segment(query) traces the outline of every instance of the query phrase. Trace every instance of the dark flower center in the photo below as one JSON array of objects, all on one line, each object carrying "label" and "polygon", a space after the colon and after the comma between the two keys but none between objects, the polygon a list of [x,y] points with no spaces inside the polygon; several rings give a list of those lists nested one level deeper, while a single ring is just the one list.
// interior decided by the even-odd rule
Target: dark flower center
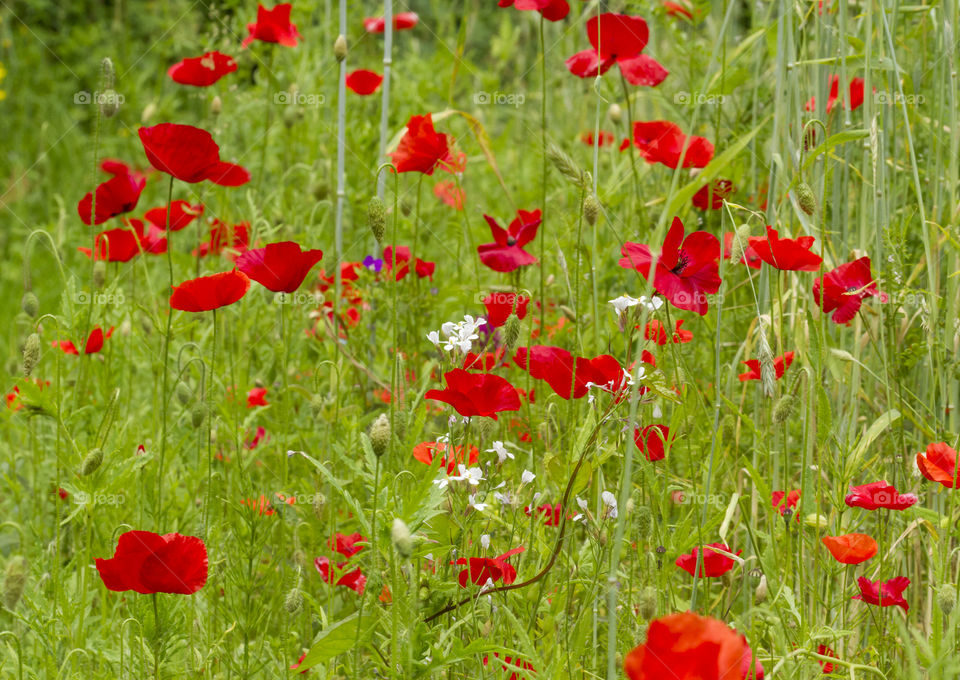
[{"label": "dark flower center", "polygon": [[516,238],[512,236],[508,236],[507,241],[507,245],[509,246],[513,246],[516,244],[517,240]]},{"label": "dark flower center", "polygon": [[690,259],[684,251],[680,251],[678,255],[678,259],[677,263],[670,271],[675,274],[681,275],[686,266],[690,263]]}]

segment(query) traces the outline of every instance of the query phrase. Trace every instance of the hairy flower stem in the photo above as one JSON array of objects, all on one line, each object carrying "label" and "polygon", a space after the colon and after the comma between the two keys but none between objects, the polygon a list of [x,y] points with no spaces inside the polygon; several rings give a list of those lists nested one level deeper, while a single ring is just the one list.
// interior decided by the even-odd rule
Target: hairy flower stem
[{"label": "hairy flower stem", "polygon": [[639,190],[639,178],[636,166],[636,153],[633,147],[633,118],[632,105],[629,91],[625,77],[620,68],[620,78],[627,111],[627,138],[631,143],[628,149],[630,159],[632,179],[632,191],[634,203],[633,208],[634,214],[640,209]]},{"label": "hairy flower stem", "polygon": [[[164,465],[168,433],[169,383],[168,368],[173,310],[168,302],[167,309],[167,319],[163,345],[161,407],[161,444],[157,470],[157,506],[156,515],[158,519],[158,525],[162,524],[163,510],[163,501]],[[172,198],[174,178],[171,174],[168,186],[167,209],[167,244],[166,254],[170,292],[174,285],[172,255],[172,233],[170,229],[172,210]]]},{"label": "hairy flower stem", "polygon": [[[382,163],[386,158],[386,148],[388,140],[389,107],[392,58],[393,24],[392,0],[384,0],[384,44],[383,67],[383,79],[381,85],[381,108],[380,131],[379,153]],[[377,181],[377,197],[382,200],[385,190],[386,178],[378,172]]]},{"label": "hairy flower stem", "polygon": [[[339,340],[340,326],[340,303],[342,282],[340,264],[342,260],[343,220],[345,193],[345,165],[346,99],[346,87],[347,59],[345,55],[339,62],[338,94],[337,105],[337,180],[335,224],[335,273],[333,331],[334,335],[333,340],[339,352],[341,345]],[[343,36],[347,35],[347,23],[346,0],[339,0],[339,33]]]},{"label": "hairy flower stem", "polygon": [[544,24],[545,20],[541,12],[539,24],[539,33],[541,72],[541,142],[542,164],[541,205],[541,224],[538,232],[539,248],[539,287],[540,309],[540,326],[542,333],[545,328],[544,322],[546,305],[545,298],[545,272],[544,265],[545,243],[545,231],[548,165],[547,146],[546,71],[546,52],[544,34]]}]

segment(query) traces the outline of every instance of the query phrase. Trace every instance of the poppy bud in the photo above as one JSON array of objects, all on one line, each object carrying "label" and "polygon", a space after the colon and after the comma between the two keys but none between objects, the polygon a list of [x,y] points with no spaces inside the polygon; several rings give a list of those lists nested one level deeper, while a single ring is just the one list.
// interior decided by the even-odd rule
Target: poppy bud
[{"label": "poppy bud", "polygon": [[293,587],[287,594],[285,598],[284,605],[287,612],[291,614],[296,614],[301,610],[303,603],[303,595],[298,587]]},{"label": "poppy bud", "polygon": [[487,619],[481,627],[480,632],[481,639],[487,638],[491,633],[493,628],[493,624],[492,619]]},{"label": "poppy bud", "polygon": [[651,532],[653,523],[652,512],[648,506],[642,505],[636,508],[635,525],[638,541],[644,541],[648,540]]},{"label": "poppy bud", "polygon": [[583,210],[583,215],[588,224],[592,226],[596,223],[600,210],[600,204],[596,197],[591,194],[584,199]]},{"label": "poppy bud", "polygon": [[586,190],[592,182],[590,174],[580,168],[572,158],[556,144],[550,143],[547,147],[545,152],[548,158],[562,175],[567,178],[570,182]]},{"label": "poppy bud", "polygon": [[338,62],[342,62],[346,59],[348,50],[347,41],[344,35],[340,34],[337,38],[334,45],[334,54]]},{"label": "poppy bud", "polygon": [[21,300],[21,306],[24,312],[31,318],[36,318],[39,310],[39,301],[36,295],[31,291],[26,291]]},{"label": "poppy bud", "polygon": [[210,111],[213,116],[217,116],[221,113],[222,107],[222,101],[218,94],[211,102]]},{"label": "poppy bud", "polygon": [[511,313],[504,325],[503,329],[504,347],[507,356],[512,356],[515,350],[519,340],[521,332],[521,323],[518,317],[515,313]]},{"label": "poppy bud", "polygon": [[751,230],[749,224],[744,224],[737,228],[731,243],[730,252],[730,256],[731,262],[737,263],[741,262],[744,258],[746,248],[749,244],[749,239]]},{"label": "poppy bud", "polygon": [[319,395],[315,395],[311,398],[310,405],[311,410],[315,418],[318,418],[323,412],[325,404],[323,396],[318,394]]},{"label": "poppy bud", "polygon": [[724,439],[734,439],[736,432],[736,418],[730,414],[726,414],[722,419],[720,425],[720,430]]},{"label": "poppy bud", "polygon": [[24,557],[20,555],[16,555],[10,561],[7,566],[3,586],[3,603],[6,608],[12,610],[15,608],[21,597],[25,588],[28,572],[27,563]]},{"label": "poppy bud", "polygon": [[945,616],[949,616],[953,611],[956,601],[957,593],[955,587],[949,584],[944,584],[938,589],[937,598],[938,605]]},{"label": "poppy bud", "polygon": [[368,205],[368,210],[367,214],[369,226],[378,243],[382,243],[385,231],[385,207],[383,201],[376,197],[372,197]]},{"label": "poppy bud", "polygon": [[372,449],[376,456],[382,456],[386,450],[391,438],[391,427],[390,420],[386,414],[381,414],[370,427],[369,434]]},{"label": "poppy bud", "polygon": [[191,412],[191,423],[194,428],[200,428],[206,417],[206,409],[204,404],[198,403]]},{"label": "poppy bud", "polygon": [[283,121],[286,128],[292,128],[299,120],[303,118],[304,113],[302,108],[298,106],[288,106],[284,108],[283,117]]},{"label": "poppy bud", "polygon": [[140,321],[141,327],[145,335],[150,335],[153,331],[153,326],[152,322],[149,317],[144,315],[140,317]]},{"label": "poppy bud", "polygon": [[613,102],[608,109],[608,116],[612,122],[619,124],[622,120],[622,111],[621,107],[617,104]]},{"label": "poppy bud", "polygon": [[108,89],[98,94],[98,103],[100,114],[105,118],[111,118],[119,111],[119,96],[114,89]]},{"label": "poppy bud", "polygon": [[104,455],[102,449],[98,448],[91,449],[82,462],[81,467],[79,472],[81,476],[88,476],[97,470],[102,464]]},{"label": "poppy bud", "polygon": [[101,60],[101,88],[104,90],[112,90],[115,84],[115,71],[111,58],[106,57]]},{"label": "poppy bud", "polygon": [[414,546],[413,539],[406,524],[400,518],[395,518],[391,530],[391,536],[394,547],[401,558],[407,559],[412,555]]},{"label": "poppy bud", "polygon": [[796,195],[797,200],[800,207],[806,215],[813,215],[816,210],[817,206],[816,198],[812,189],[807,183],[801,181],[797,188]]},{"label": "poppy bud", "polygon": [[118,330],[119,334],[124,337],[128,337],[131,333],[132,327],[131,323],[129,319],[124,319],[121,323]]},{"label": "poppy bud", "polygon": [[776,403],[773,410],[772,415],[773,422],[778,425],[782,425],[787,422],[793,413],[799,401],[795,396],[788,394],[784,394]]},{"label": "poppy bud", "polygon": [[330,193],[330,186],[325,182],[321,181],[314,184],[312,190],[313,197],[317,201],[321,201],[327,199]]},{"label": "poppy bud", "polygon": [[765,575],[761,575],[760,581],[755,590],[755,604],[762,604],[767,599],[768,593],[768,587]]},{"label": "poppy bud", "polygon": [[401,199],[400,205],[401,211],[404,216],[409,217],[412,212],[412,208],[411,204],[407,201]]},{"label": "poppy bud", "polygon": [[41,352],[41,345],[38,333],[33,333],[28,336],[24,345],[22,357],[23,361],[23,372],[25,377],[29,377],[39,361]]},{"label": "poppy bud", "polygon": [[640,594],[639,603],[639,614],[645,619],[649,620],[655,617],[657,610],[657,590],[652,586],[646,586]]},{"label": "poppy bud", "polygon": [[175,391],[175,395],[180,404],[185,406],[191,401],[193,396],[191,389],[182,381],[177,384]]},{"label": "poppy bud", "polygon": [[93,270],[93,285],[98,289],[102,288],[105,282],[107,272],[106,261],[102,260],[98,260],[94,263]]},{"label": "poppy bud", "polygon": [[475,419],[481,440],[485,441],[489,439],[495,431],[496,423],[493,419],[484,417],[479,417]]}]

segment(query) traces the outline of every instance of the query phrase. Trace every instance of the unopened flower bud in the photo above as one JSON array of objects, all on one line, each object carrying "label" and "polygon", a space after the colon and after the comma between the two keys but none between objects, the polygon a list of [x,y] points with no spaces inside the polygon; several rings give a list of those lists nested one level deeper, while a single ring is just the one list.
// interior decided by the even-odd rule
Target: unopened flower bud
[{"label": "unopened flower bud", "polygon": [[157,108],[156,103],[150,102],[143,110],[141,117],[141,122],[146,123],[156,114]]},{"label": "unopened flower bud", "polygon": [[303,595],[298,587],[293,587],[287,594],[285,598],[284,605],[287,612],[291,614],[295,614],[299,612],[303,605]]},{"label": "unopened flower bud", "polygon": [[391,438],[391,426],[389,417],[385,414],[381,414],[371,426],[369,431],[369,435],[373,451],[376,456],[382,456],[386,450]]},{"label": "unopened flower bud", "polygon": [[191,410],[191,423],[194,428],[199,428],[203,423],[207,415],[205,406],[203,403],[199,403]]},{"label": "unopened flower bud", "polygon": [[755,590],[755,604],[762,604],[767,599],[768,593],[768,587],[765,575],[761,575],[760,581]]},{"label": "unopened flower bud", "polygon": [[515,313],[511,313],[504,325],[503,330],[503,334],[504,348],[507,356],[512,356],[517,346],[521,332],[521,323],[518,317]]},{"label": "unopened flower bud", "polygon": [[140,322],[141,328],[145,335],[151,335],[154,329],[152,322],[149,316],[144,315],[140,317]]},{"label": "unopened flower bud", "polygon": [[950,616],[955,606],[957,595],[956,589],[953,585],[947,584],[943,584],[939,589],[937,593],[937,601],[938,605],[945,616]]},{"label": "unopened flower bud", "polygon": [[319,417],[323,412],[325,405],[324,399],[322,395],[317,394],[312,397],[310,403],[310,408],[315,418]]},{"label": "unopened flower bud", "polygon": [[812,215],[815,213],[817,206],[816,198],[812,189],[807,183],[801,181],[798,186],[796,192],[797,201],[801,209],[808,215]]},{"label": "unopened flower bud", "polygon": [[212,99],[210,107],[210,111],[213,116],[219,116],[222,110],[222,101],[218,94]]},{"label": "unopened flower bud", "polygon": [[39,361],[41,353],[41,342],[38,333],[31,333],[27,338],[24,345],[22,357],[23,363],[23,372],[25,377],[29,377]]},{"label": "unopened flower bud", "polygon": [[192,400],[193,396],[192,392],[188,386],[182,381],[177,384],[175,391],[175,395],[177,400],[180,404],[185,406]]},{"label": "unopened flower bud", "polygon": [[106,90],[112,89],[115,85],[115,70],[111,58],[106,57],[101,60],[101,89]]},{"label": "unopened flower bud", "polygon": [[607,112],[608,116],[613,123],[619,124],[622,120],[622,109],[618,104],[614,103],[609,107]]},{"label": "unopened flower bud", "polygon": [[654,618],[657,612],[657,590],[652,586],[646,586],[640,594],[639,605],[639,614],[645,619],[649,620]]},{"label": "unopened flower bud", "polygon": [[35,319],[39,311],[39,301],[36,295],[31,291],[26,291],[21,300],[21,307],[28,316]]},{"label": "unopened flower bud", "polygon": [[94,263],[93,270],[93,285],[98,289],[102,288],[105,282],[107,273],[106,262],[105,260],[98,260]]},{"label": "unopened flower bud", "polygon": [[391,536],[394,547],[401,558],[407,559],[413,554],[414,543],[408,527],[401,519],[395,517],[391,531]]},{"label": "unopened flower bud", "polygon": [[97,470],[102,464],[104,455],[102,449],[98,448],[91,449],[82,462],[80,470],[80,476],[88,476]]},{"label": "unopened flower bud", "polygon": [[348,50],[347,41],[344,35],[340,34],[337,38],[334,45],[334,54],[338,62],[342,62],[346,59]]},{"label": "unopened flower bud", "polygon": [[385,207],[383,201],[377,197],[373,197],[369,202],[367,216],[369,226],[378,243],[382,243],[385,231],[386,213]]},{"label": "unopened flower bud", "polygon": [[597,198],[591,194],[584,199],[583,210],[583,215],[588,224],[592,226],[596,223],[600,210],[600,204]]},{"label": "unopened flower bud", "polygon": [[105,118],[111,118],[119,111],[119,96],[115,90],[108,89],[98,94],[98,104],[101,115]]},{"label": "unopened flower bud", "polygon": [[653,522],[652,512],[649,507],[644,504],[636,508],[635,521],[635,525],[638,541],[645,541],[649,539],[652,530]]},{"label": "unopened flower bud", "polygon": [[3,603],[6,608],[12,610],[16,607],[24,591],[28,574],[27,563],[25,558],[20,555],[16,555],[10,561],[7,566],[3,586]]}]

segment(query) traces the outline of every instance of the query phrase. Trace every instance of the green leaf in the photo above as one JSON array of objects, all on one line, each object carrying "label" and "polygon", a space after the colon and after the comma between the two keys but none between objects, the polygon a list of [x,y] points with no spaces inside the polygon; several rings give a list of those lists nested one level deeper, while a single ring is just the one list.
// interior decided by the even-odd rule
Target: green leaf
[{"label": "green leaf", "polygon": [[359,623],[357,612],[332,625],[320,633],[314,644],[304,657],[300,663],[300,667],[305,669],[314,666],[327,663],[337,656],[353,649],[357,641],[357,631]]}]

